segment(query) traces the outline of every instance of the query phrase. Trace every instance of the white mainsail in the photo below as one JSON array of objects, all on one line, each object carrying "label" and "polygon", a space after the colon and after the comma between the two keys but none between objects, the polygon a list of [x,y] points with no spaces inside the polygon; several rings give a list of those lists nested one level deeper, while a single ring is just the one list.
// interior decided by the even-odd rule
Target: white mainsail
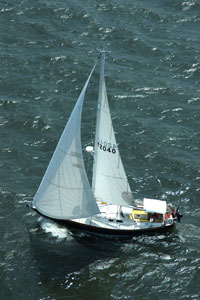
[{"label": "white mainsail", "polygon": [[86,82],[80,95],[59,141],[55,151],[44,176],[37,192],[34,198],[33,204],[40,213],[48,217],[58,219],[76,219],[91,216],[100,213],[99,209],[94,198],[86,173],[84,164],[81,144],[80,129],[82,109],[85,93],[90,79],[96,65],[95,64]]},{"label": "white mainsail", "polygon": [[103,201],[114,204],[121,205],[130,206],[134,205],[134,202],[130,188],[124,169],[120,156],[116,141],[111,118],[110,113],[106,90],[104,75],[104,68],[105,54],[103,51],[101,54],[101,68],[100,75],[99,94],[97,116],[97,124],[95,142],[94,162],[93,171],[92,187],[94,195],[97,200]]}]

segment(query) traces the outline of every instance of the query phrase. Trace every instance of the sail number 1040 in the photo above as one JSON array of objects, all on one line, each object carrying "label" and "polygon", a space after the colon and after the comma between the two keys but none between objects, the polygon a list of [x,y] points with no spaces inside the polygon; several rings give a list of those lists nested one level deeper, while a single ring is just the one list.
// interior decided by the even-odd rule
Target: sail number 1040
[{"label": "sail number 1040", "polygon": [[110,153],[115,154],[116,152],[116,145],[114,144],[103,142],[105,143],[100,143],[98,142],[97,144],[100,150],[109,152]]}]

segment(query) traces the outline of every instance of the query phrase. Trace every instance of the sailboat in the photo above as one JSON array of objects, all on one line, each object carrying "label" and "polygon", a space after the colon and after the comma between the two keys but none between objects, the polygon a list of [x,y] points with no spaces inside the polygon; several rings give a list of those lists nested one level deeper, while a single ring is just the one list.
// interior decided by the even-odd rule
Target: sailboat
[{"label": "sailboat", "polygon": [[[168,229],[175,225],[177,218],[177,211],[165,201],[161,200],[145,198],[140,202],[134,200],[128,180],[123,166],[115,136],[109,107],[104,74],[105,56],[105,51],[100,51],[99,56],[81,92],[62,134],[42,180],[33,200],[32,207],[41,215],[64,225],[71,231],[76,230],[102,236],[129,237],[143,233],[158,232]],[[100,76],[97,109],[96,130],[94,147],[90,146],[86,149],[93,154],[93,170],[92,183],[90,186],[84,163],[81,141],[81,122],[82,108],[89,82],[99,59],[100,61]]]}]

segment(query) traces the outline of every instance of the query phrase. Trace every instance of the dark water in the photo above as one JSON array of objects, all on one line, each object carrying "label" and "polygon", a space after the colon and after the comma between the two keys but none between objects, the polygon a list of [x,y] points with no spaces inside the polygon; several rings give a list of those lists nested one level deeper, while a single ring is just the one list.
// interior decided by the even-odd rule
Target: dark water
[{"label": "dark water", "polygon": [[[32,299],[37,300],[58,299],[112,299],[116,300],[127,299],[200,299],[200,156],[199,152],[200,134],[200,39],[199,35],[200,15],[200,4],[198,0],[156,1],[108,0],[100,1],[84,0],[64,1],[26,0],[6,1],[0,3],[0,187],[0,299],[21,300]],[[26,206],[26,201],[34,195],[63,128],[96,57],[95,47],[110,49],[106,63],[107,86],[115,130],[125,168],[135,197],[162,197],[163,192],[175,206],[180,205],[184,216],[182,223],[171,234],[152,237],[143,236],[124,243],[94,240],[86,237],[74,238],[64,229],[41,219]],[[94,124],[97,71],[88,91],[84,114],[83,140],[85,144],[91,142],[91,128]],[[157,179],[161,179],[163,190],[159,186]]]}]

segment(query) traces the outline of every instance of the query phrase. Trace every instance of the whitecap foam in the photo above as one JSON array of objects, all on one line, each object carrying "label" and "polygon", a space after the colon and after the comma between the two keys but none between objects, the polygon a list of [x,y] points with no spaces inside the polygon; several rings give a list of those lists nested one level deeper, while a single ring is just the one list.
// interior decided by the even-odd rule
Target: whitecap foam
[{"label": "whitecap foam", "polygon": [[44,219],[46,218],[41,218],[41,226],[43,230],[47,233],[49,233],[54,237],[58,237],[56,238],[62,239],[71,237],[69,231],[65,228],[60,226],[54,222],[50,220]]}]

